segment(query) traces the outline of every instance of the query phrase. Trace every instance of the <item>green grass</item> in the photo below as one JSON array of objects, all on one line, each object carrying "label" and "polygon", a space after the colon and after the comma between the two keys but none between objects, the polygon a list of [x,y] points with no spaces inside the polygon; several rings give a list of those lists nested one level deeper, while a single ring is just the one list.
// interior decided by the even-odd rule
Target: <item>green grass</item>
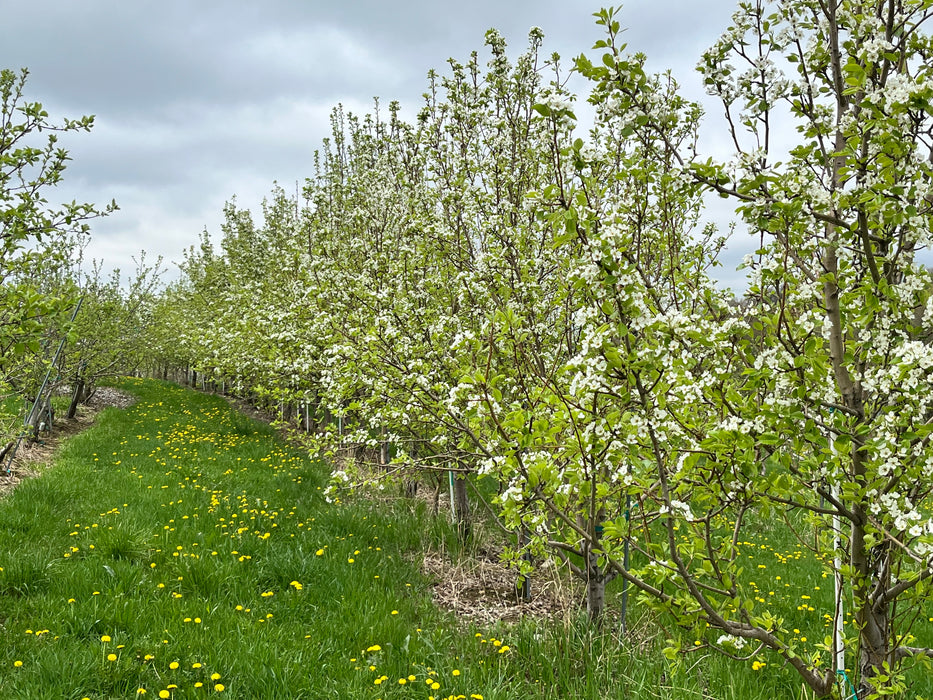
[{"label": "green grass", "polygon": [[[639,632],[637,647],[622,646],[611,632],[596,633],[579,617],[567,623],[533,621],[478,629],[462,624],[432,604],[431,583],[419,571],[421,552],[452,539],[449,525],[432,519],[421,501],[327,503],[321,493],[329,470],[282,445],[270,428],[234,413],[222,399],[154,381],[129,380],[123,385],[139,395],[139,403],[124,411],[107,409],[94,428],[70,440],[45,475],[22,483],[0,506],[0,697],[27,699],[168,697],[295,698],[523,698],[807,698],[793,672],[772,667],[756,672],[701,649],[670,664],[660,653],[665,634],[635,606],[633,625]],[[774,552],[757,547],[754,562],[776,559]]]}]

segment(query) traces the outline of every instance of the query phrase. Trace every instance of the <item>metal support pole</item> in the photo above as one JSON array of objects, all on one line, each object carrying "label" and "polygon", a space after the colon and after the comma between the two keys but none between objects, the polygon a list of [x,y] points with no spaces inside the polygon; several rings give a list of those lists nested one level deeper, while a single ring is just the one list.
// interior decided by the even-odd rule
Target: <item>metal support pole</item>
[{"label": "metal support pole", "polygon": [[[627,614],[629,587],[629,580],[624,578],[622,583],[621,610],[620,637],[624,639],[627,633]],[[623,557],[623,568],[627,573],[629,569],[630,541],[629,532],[627,530],[624,544]],[[627,494],[626,501],[625,519],[628,526],[630,520],[631,497]]]},{"label": "metal support pole", "polygon": [[[835,670],[844,674],[845,668],[844,651],[844,612],[843,605],[844,583],[842,576],[842,561],[841,548],[842,544],[841,531],[841,520],[837,508],[832,518],[833,524],[833,530],[834,556],[833,560],[834,574],[834,616],[833,651]],[[838,482],[833,482],[831,489],[834,500],[839,501],[839,489]],[[830,448],[834,459],[836,455],[835,440],[831,434],[830,439]]]},{"label": "metal support pole", "polygon": [[449,481],[450,498],[451,514],[451,521],[456,523],[456,508],[454,492],[454,475],[453,471],[448,471]]},{"label": "metal support pole", "polygon": [[[57,363],[64,346],[67,339],[67,333],[62,338],[51,364],[48,369],[45,377],[27,416],[24,420],[24,427],[30,426],[35,415],[36,407],[40,404],[41,397],[44,392],[50,378],[52,370]],[[9,456],[9,465],[5,471],[8,475],[11,472],[12,464],[24,435],[20,435],[16,441]],[[73,323],[82,305],[84,296],[80,297],[68,325]]]}]

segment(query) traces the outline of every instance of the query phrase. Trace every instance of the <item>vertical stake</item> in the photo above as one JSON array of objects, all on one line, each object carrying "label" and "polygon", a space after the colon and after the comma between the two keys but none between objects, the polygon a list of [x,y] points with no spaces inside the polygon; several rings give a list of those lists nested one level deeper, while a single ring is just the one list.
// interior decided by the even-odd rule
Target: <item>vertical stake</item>
[{"label": "vertical stake", "polygon": [[[629,580],[624,578],[622,584],[621,607],[620,638],[624,638],[627,634],[627,614],[629,587]],[[630,542],[629,531],[629,527],[627,527],[623,553],[623,568],[627,573],[629,569]],[[625,518],[628,526],[630,519],[631,495],[626,494],[626,503]]]},{"label": "vertical stake", "polygon": [[[834,556],[833,560],[834,572],[834,618],[833,653],[836,672],[845,672],[844,651],[844,631],[843,590],[841,546],[841,520],[837,508],[833,516],[833,528]],[[840,496],[838,483],[833,483],[831,490],[834,499],[838,501]],[[836,453],[834,436],[830,435],[830,442],[831,452],[834,458]]]},{"label": "vertical stake", "polygon": [[449,481],[450,498],[451,514],[451,521],[456,523],[456,509],[454,493],[454,475],[453,471],[448,471]]}]

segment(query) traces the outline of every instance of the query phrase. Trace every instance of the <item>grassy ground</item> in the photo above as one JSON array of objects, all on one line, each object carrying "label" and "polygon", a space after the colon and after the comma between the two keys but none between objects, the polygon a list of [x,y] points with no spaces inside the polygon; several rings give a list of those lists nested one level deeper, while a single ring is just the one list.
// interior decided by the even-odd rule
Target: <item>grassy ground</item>
[{"label": "grassy ground", "polygon": [[[19,698],[365,698],[609,698],[806,698],[792,673],[769,667],[759,670],[719,658],[702,648],[672,664],[659,653],[664,634],[643,634],[636,649],[620,646],[614,635],[593,633],[582,621],[471,628],[436,608],[418,564],[420,553],[448,535],[415,502],[327,504],[320,493],[328,470],[287,449],[268,427],[237,414],[221,399],[153,381],[130,381],[126,386],[141,398],[130,410],[106,410],[94,428],[68,441],[55,466],[40,478],[23,482],[0,506],[0,697]],[[759,585],[766,597],[788,555],[763,542],[748,550],[764,567]],[[822,628],[818,615],[798,608],[801,622]],[[784,575],[792,579],[793,559]]]}]

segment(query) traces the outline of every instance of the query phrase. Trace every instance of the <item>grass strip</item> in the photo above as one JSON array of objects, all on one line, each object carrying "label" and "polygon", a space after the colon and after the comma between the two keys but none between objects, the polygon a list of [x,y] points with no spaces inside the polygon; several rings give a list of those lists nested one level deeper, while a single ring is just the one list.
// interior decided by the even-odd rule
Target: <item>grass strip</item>
[{"label": "grass strip", "polygon": [[235,412],[223,399],[155,381],[127,380],[123,387],[140,398],[129,410],[107,409],[93,428],[69,440],[44,476],[23,482],[0,506],[0,698],[70,698],[435,698],[744,698],[804,697],[793,674],[755,672],[707,653],[672,666],[651,642],[637,648],[621,647],[611,634],[594,632],[580,619],[567,624],[527,621],[515,626],[473,630],[432,604],[431,583],[419,572],[419,555],[445,534],[416,501],[327,503],[321,494],[329,470],[283,444],[271,428]]}]

